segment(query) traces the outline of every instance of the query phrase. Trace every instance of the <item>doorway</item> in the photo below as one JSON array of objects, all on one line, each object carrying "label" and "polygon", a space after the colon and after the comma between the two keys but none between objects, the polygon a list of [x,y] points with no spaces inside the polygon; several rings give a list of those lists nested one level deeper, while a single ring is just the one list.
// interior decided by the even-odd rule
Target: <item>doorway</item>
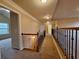
[{"label": "doorway", "polygon": [[19,37],[19,15],[16,13],[2,6],[0,6],[0,45],[4,47],[5,48],[13,48],[20,49],[19,42],[20,42]]}]

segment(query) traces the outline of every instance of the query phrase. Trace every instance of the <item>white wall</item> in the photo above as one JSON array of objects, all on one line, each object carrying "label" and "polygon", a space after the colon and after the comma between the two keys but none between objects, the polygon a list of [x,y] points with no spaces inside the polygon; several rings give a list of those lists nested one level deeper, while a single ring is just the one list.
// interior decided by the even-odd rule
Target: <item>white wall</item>
[{"label": "white wall", "polygon": [[68,19],[63,19],[57,20],[58,27],[62,28],[67,27],[79,27],[79,18],[66,18]]},{"label": "white wall", "polygon": [[45,23],[46,35],[51,35],[52,34],[51,30],[52,32],[52,25],[50,21],[48,21]]},{"label": "white wall", "polygon": [[39,35],[43,35],[43,34],[45,30],[45,25],[43,24],[41,24],[39,30]]},{"label": "white wall", "polygon": [[39,28],[40,24],[39,23],[41,22],[39,22],[34,18],[27,13],[21,8],[10,0],[0,0],[0,5],[5,7],[15,12],[19,15],[19,40],[20,38],[19,43],[20,50],[24,49],[23,48],[23,42],[21,34],[22,32],[27,33],[37,33],[37,32]]},{"label": "white wall", "polygon": [[[21,19],[22,17],[21,22],[21,33],[32,34],[37,34],[37,33],[39,30],[40,24],[37,22],[33,20],[31,20],[33,19],[25,15],[22,15]],[[31,38],[35,36],[31,35],[30,36],[28,35],[24,35],[23,38],[23,47],[27,49],[34,49],[34,48],[37,43],[36,44],[37,39],[36,39]],[[37,36],[35,37],[37,38]],[[35,43],[34,44],[34,42],[35,42]]]},{"label": "white wall", "polygon": [[39,30],[40,24],[32,20],[33,19],[25,15],[22,15],[21,24],[21,32],[24,33],[30,33],[37,34],[37,33]]}]

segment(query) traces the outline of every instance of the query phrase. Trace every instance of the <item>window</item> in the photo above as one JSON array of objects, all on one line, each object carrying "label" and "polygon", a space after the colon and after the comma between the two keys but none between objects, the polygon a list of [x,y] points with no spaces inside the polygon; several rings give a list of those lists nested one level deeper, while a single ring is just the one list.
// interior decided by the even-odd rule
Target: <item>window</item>
[{"label": "window", "polygon": [[7,23],[0,23],[0,35],[9,34],[9,24]]}]

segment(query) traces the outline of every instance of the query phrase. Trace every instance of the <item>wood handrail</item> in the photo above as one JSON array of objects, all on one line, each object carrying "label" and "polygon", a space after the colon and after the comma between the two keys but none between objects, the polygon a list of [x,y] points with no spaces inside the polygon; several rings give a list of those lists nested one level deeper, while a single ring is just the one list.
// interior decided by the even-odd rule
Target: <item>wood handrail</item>
[{"label": "wood handrail", "polygon": [[57,28],[60,29],[68,29],[79,30],[79,27],[69,27],[65,28]]},{"label": "wood handrail", "polygon": [[37,35],[39,34],[31,33],[23,33],[20,35]]}]

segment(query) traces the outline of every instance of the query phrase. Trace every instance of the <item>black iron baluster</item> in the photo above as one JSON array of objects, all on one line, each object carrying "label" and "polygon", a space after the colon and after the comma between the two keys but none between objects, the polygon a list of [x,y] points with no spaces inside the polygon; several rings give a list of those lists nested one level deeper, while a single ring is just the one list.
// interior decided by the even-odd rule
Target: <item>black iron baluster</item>
[{"label": "black iron baluster", "polygon": [[68,29],[67,31],[67,58],[68,56]]},{"label": "black iron baluster", "polygon": [[65,31],[65,57],[66,55],[66,38],[67,40],[66,29]]},{"label": "black iron baluster", "polygon": [[70,29],[69,31],[69,59],[70,59]]},{"label": "black iron baluster", "polygon": [[59,39],[58,36],[58,26],[57,29],[57,41]]},{"label": "black iron baluster", "polygon": [[76,28],[75,37],[75,59],[77,59],[77,30]]},{"label": "black iron baluster", "polygon": [[71,59],[73,59],[73,42],[74,38],[73,33],[73,29],[72,31],[72,50]]}]

